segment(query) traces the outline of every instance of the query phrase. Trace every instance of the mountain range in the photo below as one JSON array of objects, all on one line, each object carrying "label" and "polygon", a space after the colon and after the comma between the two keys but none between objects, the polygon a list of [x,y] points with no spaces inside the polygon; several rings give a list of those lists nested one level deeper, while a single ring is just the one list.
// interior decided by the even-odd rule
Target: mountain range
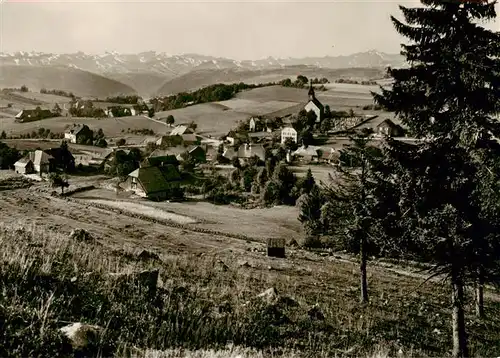
[{"label": "mountain range", "polygon": [[[68,90],[78,94],[100,93],[100,95],[134,91],[143,96],[153,96],[157,94],[170,94],[194,89],[211,84],[237,82],[260,83],[280,80],[287,77],[293,78],[300,74],[310,77],[325,77],[331,80],[342,77],[349,78],[370,79],[383,77],[383,69],[388,66],[395,67],[404,66],[404,58],[398,54],[389,54],[373,50],[344,56],[336,56],[293,58],[280,58],[270,57],[263,59],[242,61],[226,58],[193,54],[173,55],[151,51],[134,54],[122,54],[114,52],[107,52],[103,54],[89,54],[82,52],[63,54],[28,52],[0,53],[0,87],[15,87],[29,83],[35,90],[43,87]],[[97,88],[93,84],[98,83],[103,84]],[[104,86],[104,78],[109,80]]]},{"label": "mountain range", "polygon": [[336,56],[293,58],[281,58],[269,57],[264,59],[239,61],[231,59],[193,54],[173,55],[151,51],[134,54],[123,54],[112,52],[97,55],[80,52],[68,54],[57,54],[33,52],[0,53],[0,65],[54,66],[67,66],[99,74],[136,73],[150,73],[172,78],[194,70],[223,69],[260,70],[290,66],[305,65],[323,68],[384,67],[388,66],[399,67],[403,65],[404,59],[398,54],[389,54],[373,50],[345,56]]}]

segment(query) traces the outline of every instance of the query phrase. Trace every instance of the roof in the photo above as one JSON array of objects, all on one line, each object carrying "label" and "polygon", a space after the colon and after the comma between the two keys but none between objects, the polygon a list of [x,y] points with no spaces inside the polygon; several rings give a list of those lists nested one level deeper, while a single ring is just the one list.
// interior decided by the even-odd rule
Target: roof
[{"label": "roof", "polygon": [[[44,150],[45,153],[51,156],[56,159],[60,158],[62,155],[62,149],[59,147],[54,147],[56,148],[51,148]],[[73,154],[68,150],[67,153],[69,154],[69,158],[74,158]]]},{"label": "roof", "polygon": [[165,156],[158,156],[145,158],[142,163],[145,166],[159,166],[163,164],[173,164],[177,165],[178,163],[178,159],[177,161],[176,155],[167,155]]},{"label": "roof", "polygon": [[386,126],[393,128],[399,127],[395,124],[395,123],[388,118],[386,119],[377,125],[377,127]]},{"label": "roof", "polygon": [[147,195],[148,194],[165,191],[169,189],[169,185],[165,177],[160,170],[156,167],[152,166],[153,167],[145,167],[139,168],[130,173],[128,176],[137,178]]},{"label": "roof", "polygon": [[190,142],[197,142],[198,140],[195,134],[183,134],[182,137],[183,141]]},{"label": "roof", "polygon": [[191,153],[195,151],[196,150],[203,150],[201,151],[206,152],[206,150],[202,147],[198,145],[194,146],[193,146],[188,149],[188,152]]},{"label": "roof", "polygon": [[320,110],[324,110],[324,107],[320,101],[315,97],[313,99],[309,100],[306,104],[306,105],[311,102],[313,102]]},{"label": "roof", "polygon": [[176,135],[191,134],[193,133],[193,130],[185,125],[180,125],[171,130],[170,136]]},{"label": "roof", "polygon": [[319,147],[311,146],[305,147],[303,146],[299,148],[294,152],[293,151],[293,155],[298,156],[318,156],[318,150],[320,149]]},{"label": "roof", "polygon": [[160,157],[175,156],[179,155],[188,151],[188,148],[187,148],[183,146],[177,146],[175,147],[170,147],[166,149],[157,149],[152,152],[148,157],[151,158],[156,157]]},{"label": "roof", "polygon": [[51,159],[55,159],[52,156],[40,150],[35,150],[34,152],[30,152],[29,155],[29,159],[36,165],[38,165],[49,164]]},{"label": "roof", "polygon": [[228,159],[233,159],[231,158],[237,157],[237,154],[234,148],[230,147],[224,151],[223,156]]},{"label": "roof", "polygon": [[176,166],[171,164],[168,164],[158,168],[159,169],[167,181],[173,181],[180,180],[181,176]]},{"label": "roof", "polygon": [[85,125],[74,124],[73,127],[70,128],[65,131],[65,133],[76,135],[79,134],[85,127],[89,128]]},{"label": "roof", "polygon": [[238,158],[250,158],[254,156],[256,156],[260,159],[264,161],[265,159],[265,150],[263,146],[262,145],[258,145],[242,144],[238,149],[238,150],[237,154]]},{"label": "roof", "polygon": [[27,156],[20,159],[16,162],[15,161],[14,166],[20,167],[24,167],[29,164],[28,163],[32,162],[28,155]]}]

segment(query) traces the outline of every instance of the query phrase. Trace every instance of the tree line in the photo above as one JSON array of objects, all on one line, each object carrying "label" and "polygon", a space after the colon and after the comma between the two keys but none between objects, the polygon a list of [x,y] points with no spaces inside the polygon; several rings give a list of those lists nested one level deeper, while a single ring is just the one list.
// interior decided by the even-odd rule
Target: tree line
[{"label": "tree line", "polygon": [[420,8],[401,7],[405,22],[392,17],[395,28],[412,42],[401,46],[410,68],[387,69],[394,82],[391,89],[381,88],[381,94],[372,93],[376,103],[388,111],[395,112],[412,136],[425,140],[413,145],[389,139],[377,147],[370,140],[370,131],[352,137],[352,145],[342,151],[340,163],[332,175],[332,184],[315,188],[300,201],[300,220],[307,231],[310,245],[334,246],[358,255],[360,272],[360,298],[363,303],[369,302],[367,267],[369,257],[386,257],[424,262],[429,266],[429,278],[438,276],[445,279],[451,292],[450,302],[453,357],[469,357],[470,351],[466,327],[467,287],[474,286],[475,312],[479,318],[484,317],[483,287],[487,283],[500,284],[500,145],[498,141],[500,130],[495,115],[500,112],[500,34],[478,26],[477,22],[495,19],[494,3],[466,3],[425,0]]}]

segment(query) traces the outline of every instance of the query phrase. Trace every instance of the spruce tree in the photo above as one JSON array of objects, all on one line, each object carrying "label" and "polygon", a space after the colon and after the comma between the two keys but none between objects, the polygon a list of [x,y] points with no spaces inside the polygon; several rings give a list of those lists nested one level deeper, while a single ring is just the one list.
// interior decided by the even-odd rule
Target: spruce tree
[{"label": "spruce tree", "polygon": [[359,256],[360,272],[360,299],[362,303],[368,303],[367,265],[368,257],[376,252],[376,242],[373,235],[374,229],[378,227],[377,198],[374,194],[376,187],[373,175],[379,155],[379,150],[369,144],[371,133],[367,131],[351,138],[353,144],[341,151],[341,164],[332,176],[332,184],[325,188],[325,202],[318,215],[319,219],[323,226],[323,232],[337,238],[339,246],[346,250]]},{"label": "spruce tree", "polygon": [[382,89],[382,94],[374,94],[375,100],[386,109],[395,112],[414,137],[424,139],[423,143],[413,148],[397,146],[394,141],[388,142],[387,161],[394,171],[389,176],[399,197],[400,224],[406,226],[406,235],[393,236],[395,247],[403,252],[434,263],[434,274],[447,274],[452,290],[453,357],[464,357],[469,355],[465,328],[464,307],[464,288],[468,279],[481,280],[494,273],[498,259],[498,235],[491,219],[497,215],[497,208],[486,203],[480,189],[485,167],[482,157],[500,153],[494,137],[499,137],[500,127],[493,117],[500,111],[500,34],[481,27],[478,22],[496,18],[494,3],[480,2],[421,0],[423,7],[411,8],[400,6],[406,23],[391,17],[397,32],[409,39],[409,43],[402,45],[402,53],[406,58],[410,68],[389,69],[388,74],[394,79],[392,89]]}]

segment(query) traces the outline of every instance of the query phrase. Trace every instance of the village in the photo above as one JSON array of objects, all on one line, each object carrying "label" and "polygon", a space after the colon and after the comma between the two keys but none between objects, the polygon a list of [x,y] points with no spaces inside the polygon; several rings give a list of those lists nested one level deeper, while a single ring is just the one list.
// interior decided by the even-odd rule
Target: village
[{"label": "village", "polygon": [[[69,191],[81,186],[82,181],[73,177],[76,172],[87,172],[84,182],[89,187],[92,183],[92,173],[98,177],[104,174],[116,178],[116,190],[129,193],[134,197],[156,200],[173,200],[171,187],[188,189],[186,194],[199,194],[204,181],[192,178],[201,176],[206,179],[215,172],[225,175],[233,182],[244,179],[233,173],[250,164],[256,168],[250,183],[239,185],[243,192],[247,191],[246,200],[250,197],[258,198],[260,189],[251,189],[251,183],[270,158],[285,165],[299,177],[304,177],[309,169],[318,182],[328,183],[328,176],[332,166],[338,164],[341,152],[350,142],[349,136],[368,129],[372,132],[374,142],[387,136],[412,141],[404,135],[404,129],[389,118],[369,114],[357,115],[352,111],[333,111],[328,105],[324,106],[316,96],[312,80],[300,113],[289,113],[282,116],[251,116],[240,122],[226,134],[218,138],[198,133],[196,122],[184,123],[175,123],[173,116],[149,118],[151,110],[147,104],[103,106],[97,102],[78,100],[71,100],[65,119],[67,123],[63,138],[56,139],[54,133],[38,139],[22,137],[5,141],[16,147],[25,143],[36,150],[24,151],[24,156],[12,165],[15,173],[36,180],[49,180],[51,172],[65,174],[67,187]],[[152,134],[147,131],[136,131],[144,140],[129,144],[123,139],[107,139],[104,132],[91,125],[71,123],[72,114],[81,116],[86,111],[89,116],[141,116],[164,124],[165,133]],[[50,110],[21,110],[16,116],[16,121],[23,122],[38,119],[43,125],[43,118],[50,116]],[[57,105],[55,111],[60,115],[61,108]]]}]

